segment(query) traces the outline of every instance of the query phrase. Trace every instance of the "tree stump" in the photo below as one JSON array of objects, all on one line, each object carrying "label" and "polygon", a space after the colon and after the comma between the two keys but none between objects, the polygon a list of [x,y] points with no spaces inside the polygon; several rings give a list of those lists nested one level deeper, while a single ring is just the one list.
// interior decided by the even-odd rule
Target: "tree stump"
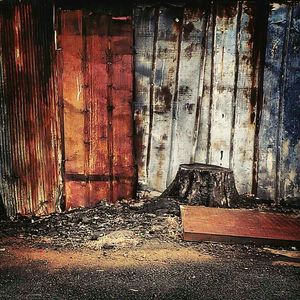
[{"label": "tree stump", "polygon": [[181,164],[174,180],[162,194],[159,198],[164,198],[169,197],[178,199],[185,203],[192,205],[203,205],[213,207],[234,207],[238,201],[239,197],[235,184],[233,171],[227,168],[213,165],[196,163],[192,164]]}]

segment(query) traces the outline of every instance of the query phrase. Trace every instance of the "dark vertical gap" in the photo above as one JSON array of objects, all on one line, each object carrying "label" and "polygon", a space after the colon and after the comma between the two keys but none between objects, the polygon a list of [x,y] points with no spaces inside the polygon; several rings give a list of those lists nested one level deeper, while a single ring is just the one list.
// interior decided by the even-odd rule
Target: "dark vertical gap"
[{"label": "dark vertical gap", "polygon": [[[56,108],[55,104],[56,100],[56,95],[54,81],[55,75],[54,71],[56,67],[55,48],[55,7],[54,3],[48,2],[47,6],[51,12],[50,16],[52,21],[46,29],[53,33],[47,38],[52,39],[49,41],[50,47],[49,46],[50,57],[50,62],[49,60],[50,68],[50,73],[48,90],[49,104],[49,110],[50,112],[49,117],[49,121],[51,129],[51,133],[50,138],[53,142],[51,142],[51,151],[50,156],[51,162],[51,166],[47,165],[47,169],[53,169],[52,182],[48,183],[48,191],[51,191],[51,202],[50,211],[48,209],[48,213],[50,212],[56,211],[57,197],[56,197],[58,190],[58,158],[57,160],[58,150],[57,144],[58,138],[58,132],[56,124],[57,124],[58,120],[56,112]],[[49,195],[46,196],[49,197]]]},{"label": "dark vertical gap", "polygon": [[29,91],[30,89],[30,94],[28,99],[27,104],[29,108],[30,128],[31,141],[29,142],[30,148],[30,171],[31,177],[30,184],[32,193],[31,196],[32,214],[37,210],[37,204],[40,199],[38,199],[39,189],[39,185],[41,181],[39,171],[40,169],[38,153],[38,144],[41,137],[37,129],[40,125],[39,117],[37,111],[37,107],[39,100],[39,96],[37,88],[40,84],[39,79],[37,72],[37,65],[36,56],[38,52],[33,46],[34,35],[38,33],[32,31],[35,30],[33,23],[32,16],[33,18],[32,10],[33,8],[31,6],[31,14],[28,9],[26,14],[29,34],[27,41],[27,47],[30,59],[29,64],[29,69],[33,80],[30,84]]},{"label": "dark vertical gap", "polygon": [[[264,89],[264,78],[265,56],[267,39],[269,11],[270,9],[269,5],[266,1],[256,3],[256,9],[254,19],[254,26],[253,35],[255,38],[253,42],[253,55],[252,62],[254,71],[257,75],[257,93],[255,97],[256,98],[255,127],[254,143],[253,156],[253,166],[252,189],[252,194],[257,195],[258,182],[259,154],[259,135],[261,120],[261,115],[263,107]],[[256,89],[252,86],[252,91]],[[254,102],[253,100],[250,101]]]},{"label": "dark vertical gap", "polygon": [[288,14],[288,18],[285,33],[283,50],[281,66],[280,75],[281,73],[280,80],[280,92],[279,103],[278,122],[278,126],[276,134],[276,178],[275,201],[278,206],[280,200],[280,194],[281,180],[280,176],[282,157],[281,153],[282,149],[281,145],[282,143],[283,119],[284,111],[283,113],[284,105],[284,92],[286,83],[287,63],[288,58],[289,38],[292,20],[293,12],[293,6],[289,3]]},{"label": "dark vertical gap", "polygon": [[159,14],[159,7],[155,7],[155,11],[154,13],[155,17],[155,21],[153,46],[152,67],[151,65],[152,72],[150,80],[149,102],[149,128],[148,145],[147,149],[146,168],[146,175],[148,181],[149,173],[149,168],[151,152],[152,133],[153,121],[153,114],[154,92],[154,80],[155,76],[156,58],[157,43],[158,37]]},{"label": "dark vertical gap", "polygon": [[[6,210],[7,202],[5,188],[6,163],[5,139],[5,131],[6,133],[5,124],[5,107],[3,91],[4,88],[3,83],[3,74],[2,51],[2,44],[0,44],[0,136],[0,167],[1,165],[0,174],[0,219],[7,216]],[[0,40],[2,40],[3,19],[3,15],[1,12],[2,7],[0,3]]]},{"label": "dark vertical gap", "polygon": [[132,73],[133,77],[132,84],[132,98],[133,100],[131,104],[132,122],[132,131],[133,141],[132,152],[134,167],[133,165],[132,194],[132,198],[136,198],[137,193],[138,189],[138,170],[137,153],[139,149],[138,148],[134,146],[138,143],[135,143],[135,138],[137,138],[136,125],[134,114],[135,110],[134,106],[135,96],[136,87],[135,78],[135,70],[136,68],[134,56],[135,52],[135,41],[136,39],[135,34],[136,30],[135,25],[135,12],[134,9],[131,17],[132,17],[132,51],[131,53],[132,57]]},{"label": "dark vertical gap", "polygon": [[[14,145],[14,150],[16,154],[16,163],[15,167],[17,170],[17,174],[15,182],[15,187],[17,190],[17,199],[18,205],[21,209],[21,213],[26,208],[23,201],[21,184],[22,172],[22,158],[20,154],[20,135],[22,130],[21,125],[22,121],[25,117],[21,115],[20,108],[20,104],[23,100],[23,93],[22,93],[24,89],[23,84],[22,75],[21,71],[20,71],[16,60],[15,66],[15,70],[17,78],[17,84],[15,87],[17,91],[17,95],[14,100],[16,101],[13,108],[15,113],[14,116],[19,116],[14,119],[14,130],[16,139]],[[23,50],[20,42],[21,30],[22,25],[26,27],[26,24],[22,24],[21,14],[22,10],[22,3],[16,7],[15,13],[15,17],[17,11],[18,13],[19,28],[15,23],[14,32],[14,39],[18,46],[19,58],[21,61],[22,51],[26,53],[24,48]]]},{"label": "dark vertical gap", "polygon": [[[83,112],[84,118],[84,132],[83,136],[84,140],[84,147],[85,151],[84,156],[84,174],[86,178],[88,178],[89,170],[89,157],[90,143],[89,120],[89,116],[90,112],[88,107],[89,99],[88,91],[90,88],[88,85],[88,64],[87,41],[87,23],[88,13],[86,10],[82,10],[81,20],[82,22],[82,41],[83,45],[82,54],[81,69],[83,81],[82,85],[83,87],[83,98],[84,108]],[[90,183],[88,179],[86,179],[85,184],[85,197],[84,202],[90,204]]]},{"label": "dark vertical gap", "polygon": [[176,128],[178,107],[178,93],[179,75],[180,61],[181,51],[181,47],[183,31],[182,29],[183,24],[184,12],[184,8],[182,8],[182,13],[179,21],[178,28],[177,47],[176,68],[175,79],[174,92],[173,103],[172,112],[171,125],[170,123],[171,129],[171,139],[169,157],[169,162],[167,178],[167,185],[170,181],[171,171],[173,163],[172,162],[173,156],[174,140],[175,140],[174,136]]},{"label": "dark vertical gap", "polygon": [[[29,76],[26,76],[27,65],[26,64],[26,33],[27,29],[26,16],[26,10],[24,6],[20,11],[20,18],[23,25],[21,29],[20,36],[20,41],[19,41],[22,51],[20,51],[21,58],[23,62],[23,66],[25,69],[25,73],[24,70],[22,81],[20,82],[20,86],[23,92],[22,99],[20,102],[20,115],[22,115],[22,121],[20,124],[20,128],[19,132],[21,135],[21,140],[24,140],[25,144],[23,145],[21,150],[22,152],[22,158],[20,162],[22,167],[22,175],[24,176],[26,173],[26,166],[28,166],[28,158],[26,148],[26,142],[28,139],[28,134],[26,126],[26,109],[25,107],[27,92],[29,84],[28,79]],[[28,195],[28,188],[26,183],[22,179],[21,185],[23,185],[22,189],[25,191],[26,199],[23,199],[23,201],[26,201],[29,211],[31,211],[30,195]]]},{"label": "dark vertical gap", "polygon": [[55,3],[52,3],[52,26],[53,34],[52,38],[51,57],[53,61],[51,68],[51,86],[52,94],[51,98],[52,114],[53,118],[51,122],[51,126],[52,126],[55,133],[54,138],[55,148],[53,149],[55,172],[55,187],[52,188],[54,211],[60,211],[61,193],[61,182],[60,178],[61,178],[60,168],[61,162],[59,161],[60,147],[60,141],[61,139],[59,129],[60,123],[60,119],[58,114],[59,104],[58,102],[57,79],[56,75],[57,71],[57,59],[56,55],[57,43],[56,13]]},{"label": "dark vertical gap", "polygon": [[[63,74],[63,49],[60,48],[61,44],[59,44],[56,53],[56,73],[55,80],[57,88],[58,114],[59,121],[60,143],[59,148],[60,146],[61,163],[60,168],[62,184],[62,192],[61,199],[59,199],[60,203],[60,208],[64,211],[66,207],[65,182],[65,157],[66,159],[65,152],[65,143],[64,120],[64,109],[63,88],[62,84]],[[58,12],[56,9],[57,14],[56,15],[56,22],[57,38],[59,43],[62,36],[62,12],[60,8]]]},{"label": "dark vertical gap", "polygon": [[[32,42],[32,50],[36,51],[35,61],[36,63],[35,72],[37,72],[38,84],[35,88],[36,88],[38,96],[36,104],[36,117],[40,122],[39,126],[35,126],[40,137],[37,141],[36,145],[38,154],[39,164],[38,172],[41,179],[38,189],[42,189],[41,197],[38,201],[37,211],[41,209],[44,213],[46,204],[47,206],[47,186],[52,179],[52,172],[47,173],[51,176],[46,177],[46,160],[49,165],[51,161],[50,152],[47,148],[47,137],[49,134],[49,127],[46,132],[46,127],[42,124],[47,124],[50,117],[48,114],[49,96],[46,91],[48,86],[48,79],[45,75],[49,68],[49,62],[46,58],[45,51],[50,51],[49,47],[45,47],[49,44],[45,40],[47,31],[45,29],[47,22],[47,13],[45,9],[45,2],[40,3],[34,3],[32,6],[32,16],[33,22],[32,26],[33,30],[36,34]],[[33,17],[37,15],[37,18]]]},{"label": "dark vertical gap", "polygon": [[[14,128],[13,129],[15,137],[13,148],[14,146],[13,152],[14,151],[16,157],[14,166],[16,174],[14,183],[16,191],[16,199],[18,207],[19,212],[26,213],[28,209],[24,203],[22,195],[22,183],[21,183],[23,176],[22,162],[22,158],[20,148],[20,138],[22,130],[21,124],[25,117],[25,116],[21,114],[20,105],[24,98],[24,80],[21,76],[25,74],[19,69],[18,62],[15,60],[14,70],[16,78],[16,81],[14,81],[16,91],[13,108],[14,112],[13,123]],[[21,60],[22,54],[26,54],[26,48],[23,49],[20,41],[21,35],[21,28],[22,26],[26,27],[26,22],[23,22],[21,15],[22,11],[25,7],[21,4],[15,5],[15,12],[13,21],[14,29],[14,40],[16,44],[14,45],[14,49],[16,52],[16,45],[18,48],[20,62]],[[18,18],[19,26],[16,26],[15,22],[15,18],[18,13]]]},{"label": "dark vertical gap", "polygon": [[243,1],[238,1],[237,10],[237,24],[236,31],[235,52],[235,64],[234,85],[233,95],[232,106],[232,116],[231,133],[230,144],[229,163],[229,167],[232,168],[233,150],[233,146],[235,130],[236,111],[237,93],[237,88],[239,73],[239,55],[240,39],[241,23],[241,19],[243,7]]},{"label": "dark vertical gap", "polygon": [[[40,87],[44,102],[42,102],[43,107],[42,112],[42,122],[48,126],[42,126],[42,151],[43,178],[45,178],[44,187],[43,203],[40,204],[43,208],[43,212],[49,213],[49,208],[51,207],[53,200],[50,196],[49,192],[55,185],[55,166],[52,165],[53,160],[52,155],[53,151],[51,139],[52,139],[52,133],[51,122],[52,118],[51,101],[52,101],[51,94],[51,71],[50,73],[52,63],[49,58],[51,51],[51,43],[50,36],[52,32],[52,28],[49,27],[49,21],[50,13],[52,16],[52,11],[49,6],[47,0],[39,5],[39,13],[40,17],[35,25],[36,26],[41,26],[41,55],[43,58],[43,66],[45,69],[45,75],[43,72],[43,80],[41,80],[42,84]],[[46,20],[43,22],[39,21],[41,20]],[[47,176],[47,174],[51,174],[51,176]],[[40,109],[40,102],[38,107]]]},{"label": "dark vertical gap", "polygon": [[200,118],[201,120],[200,112],[202,105],[203,92],[202,90],[202,95],[200,97],[200,91],[201,77],[203,81],[203,89],[204,91],[205,61],[206,47],[207,35],[208,37],[209,16],[210,12],[209,7],[206,6],[203,27],[203,32],[204,32],[201,43],[201,49],[200,66],[200,71],[198,85],[197,102],[195,118],[194,130],[193,145],[193,151],[192,155],[190,159],[190,163],[191,163],[195,162],[196,152],[198,141],[198,136],[200,128]]},{"label": "dark vertical gap", "polygon": [[109,166],[109,171],[110,179],[109,183],[110,189],[109,187],[110,193],[109,198],[112,203],[114,199],[114,191],[113,182],[114,178],[113,161],[114,138],[113,129],[113,101],[112,97],[113,79],[113,56],[111,47],[112,39],[112,20],[110,15],[107,27],[107,33],[108,41],[106,53],[106,59],[108,76],[107,95],[107,102],[108,124],[108,144]]},{"label": "dark vertical gap", "polygon": [[212,119],[211,121],[212,113],[213,93],[214,83],[213,85],[214,75],[214,58],[215,36],[216,16],[216,7],[217,3],[214,1],[211,2],[212,10],[211,14],[212,16],[212,43],[211,48],[211,63],[210,84],[210,95],[209,108],[208,129],[207,154],[206,152],[206,162],[208,165],[209,161],[210,152],[211,144],[211,125]]}]

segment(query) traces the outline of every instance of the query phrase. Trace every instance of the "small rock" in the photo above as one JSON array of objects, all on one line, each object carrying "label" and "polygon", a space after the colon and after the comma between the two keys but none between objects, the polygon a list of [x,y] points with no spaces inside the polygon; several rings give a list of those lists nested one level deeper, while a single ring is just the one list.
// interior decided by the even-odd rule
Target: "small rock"
[{"label": "small rock", "polygon": [[94,234],[92,236],[91,234],[90,240],[95,241],[98,239],[98,235]]},{"label": "small rock", "polygon": [[82,219],[82,223],[85,224],[89,224],[91,221],[88,217],[84,216]]},{"label": "small rock", "polygon": [[101,248],[105,250],[110,250],[115,248],[115,245],[106,243],[104,244],[103,244]]}]

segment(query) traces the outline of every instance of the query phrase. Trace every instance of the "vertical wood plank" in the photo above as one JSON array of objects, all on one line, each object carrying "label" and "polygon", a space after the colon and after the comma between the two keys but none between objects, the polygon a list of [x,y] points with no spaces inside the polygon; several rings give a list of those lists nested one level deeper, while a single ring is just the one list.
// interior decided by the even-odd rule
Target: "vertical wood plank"
[{"label": "vertical wood plank", "polygon": [[136,132],[135,143],[135,148],[138,170],[138,180],[141,185],[147,184],[147,155],[150,150],[149,147],[150,121],[150,92],[151,88],[150,85],[153,74],[152,70],[153,60],[155,59],[154,48],[154,44],[156,44],[157,30],[156,21],[158,10],[152,7],[137,7],[134,11],[134,25],[135,31],[134,35],[135,41],[135,48],[134,63],[135,67],[134,112],[135,128]]},{"label": "vertical wood plank", "polygon": [[66,173],[74,173],[85,174],[85,147],[84,135],[85,116],[86,109],[83,95],[85,86],[82,71],[82,60],[86,60],[83,48],[82,25],[82,11],[62,11],[61,16],[62,20],[61,23],[61,44],[63,55],[63,69],[62,80],[63,88],[64,110],[64,115],[65,151],[66,155],[65,160],[65,169]]},{"label": "vertical wood plank", "polygon": [[282,94],[281,90],[282,82],[284,55],[284,51],[286,40],[286,35],[288,24],[288,7],[284,4],[273,4],[271,12],[269,16],[268,23],[267,43],[265,60],[264,81],[264,102],[261,120],[259,139],[259,155],[258,178],[258,187],[257,192],[259,197],[270,199],[276,199],[276,194],[277,184],[276,180],[277,176],[278,135],[281,125],[280,116],[280,112],[282,108]]},{"label": "vertical wood plank", "polygon": [[89,174],[100,174],[108,176],[109,174],[108,140],[108,125],[107,102],[107,90],[108,78],[106,70],[107,61],[106,59],[107,41],[108,25],[107,18],[98,15],[98,14],[94,14],[86,18],[87,38],[86,36],[88,63],[89,61],[89,74],[87,80],[87,88],[89,91],[87,112],[90,116],[88,141],[90,146],[89,157]]},{"label": "vertical wood plank", "polygon": [[211,94],[213,86],[212,77],[212,73],[214,61],[214,50],[215,28],[215,10],[213,2],[209,9],[209,15],[206,28],[205,51],[203,70],[203,75],[199,86],[200,108],[200,116],[196,148],[195,153],[195,161],[202,163],[208,163],[208,151],[210,140],[211,107]]},{"label": "vertical wood plank", "polygon": [[211,126],[211,133],[209,155],[209,163],[227,167],[229,167],[230,161],[231,134],[234,100],[235,70],[236,59],[237,19],[237,3],[232,1],[224,3],[220,2],[216,3],[216,16],[215,33],[214,56],[213,83],[214,85],[212,99]]},{"label": "vertical wood plank", "polygon": [[169,166],[171,139],[171,133],[173,114],[173,105],[176,88],[177,62],[179,49],[182,17],[183,12],[181,8],[173,7],[167,8],[161,6],[158,23],[158,35],[156,51],[156,61],[154,73],[154,88],[153,111],[153,126],[152,130],[149,169],[148,177],[150,186],[161,191],[165,189],[167,182],[167,171]]},{"label": "vertical wood plank", "polygon": [[82,186],[86,189],[84,206],[92,206],[104,199],[110,200],[110,174],[108,144],[108,120],[107,97],[108,74],[107,73],[107,52],[109,25],[109,20],[107,16],[102,16],[96,13],[90,15],[86,15],[84,20],[86,33],[86,46],[88,70],[85,85],[85,95],[86,111],[85,115],[86,129],[86,141],[89,148],[88,155],[88,164],[86,173],[90,175],[102,176],[108,179],[103,181],[91,180]]},{"label": "vertical wood plank", "polygon": [[204,53],[204,48],[207,18],[207,8],[204,4],[201,8],[186,8],[184,11],[184,17],[182,35],[178,81],[178,98],[176,102],[176,112],[173,124],[172,147],[171,147],[169,171],[168,178],[168,183],[173,180],[180,164],[185,163],[190,163],[194,161],[194,145],[196,141],[196,136],[198,127],[200,103],[199,94],[199,89],[200,79],[203,67]]},{"label": "vertical wood plank", "polygon": [[295,3],[292,5],[291,20],[286,53],[287,57],[285,75],[286,73],[286,79],[284,89],[283,119],[282,138],[281,144],[280,177],[280,192],[279,196],[285,199],[292,198],[298,198],[299,202],[300,192],[300,165],[299,161],[300,155],[300,7],[299,3]]},{"label": "vertical wood plank", "polygon": [[133,43],[132,20],[129,16],[122,19],[112,18],[112,42],[111,47],[113,58],[113,68],[112,81],[113,85],[112,100],[112,111],[113,151],[113,175],[115,178],[113,189],[113,201],[123,198],[132,197],[133,193],[134,166],[133,159],[133,133],[132,110],[133,76],[133,64],[132,45]]},{"label": "vertical wood plank", "polygon": [[[234,171],[236,184],[239,194],[251,193],[252,188],[254,149],[256,121],[256,101],[258,86],[258,81],[257,77],[258,71],[259,58],[257,54],[264,49],[254,49],[254,47],[263,47],[262,43],[254,46],[254,42],[260,34],[256,31],[257,25],[264,20],[258,20],[261,16],[258,11],[261,8],[251,1],[245,1],[242,6],[240,26],[238,40],[238,70],[236,88],[236,105],[235,114],[234,133],[232,143],[232,162],[231,166]],[[257,30],[264,31],[261,27]]]}]

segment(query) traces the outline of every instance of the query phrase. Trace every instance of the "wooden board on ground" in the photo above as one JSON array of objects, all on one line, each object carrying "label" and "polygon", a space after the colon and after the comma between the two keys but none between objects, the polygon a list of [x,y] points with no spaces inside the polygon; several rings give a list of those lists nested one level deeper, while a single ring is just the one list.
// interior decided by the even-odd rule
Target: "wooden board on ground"
[{"label": "wooden board on ground", "polygon": [[205,241],[228,242],[244,243],[251,242],[262,244],[289,245],[300,245],[300,219],[295,216],[278,213],[268,212],[263,212],[241,209],[232,209],[214,208],[195,206],[181,206],[181,212],[183,228],[183,239],[187,241]]}]

